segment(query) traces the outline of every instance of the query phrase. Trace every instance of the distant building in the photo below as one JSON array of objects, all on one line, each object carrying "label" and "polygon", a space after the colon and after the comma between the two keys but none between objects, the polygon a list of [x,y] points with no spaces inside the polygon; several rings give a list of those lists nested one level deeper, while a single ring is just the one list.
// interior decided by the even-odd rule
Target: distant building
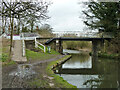
[{"label": "distant building", "polygon": [[96,36],[96,33],[98,32],[90,32],[76,31],[53,31],[52,33],[56,35],[56,37],[61,37],[65,35],[71,36],[74,35],[78,37],[89,37]]}]

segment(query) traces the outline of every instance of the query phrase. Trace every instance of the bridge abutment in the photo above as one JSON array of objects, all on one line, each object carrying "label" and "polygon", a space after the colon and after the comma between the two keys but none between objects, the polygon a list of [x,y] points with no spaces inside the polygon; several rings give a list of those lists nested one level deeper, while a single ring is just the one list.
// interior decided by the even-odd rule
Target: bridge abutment
[{"label": "bridge abutment", "polygon": [[63,49],[62,42],[61,40],[56,40],[52,43],[54,43],[54,50],[62,54],[63,53]]},{"label": "bridge abutment", "polygon": [[62,42],[63,41],[59,40],[59,44],[58,48],[59,48],[58,52],[62,54],[63,53],[63,49]]},{"label": "bridge abutment", "polygon": [[105,49],[104,40],[101,40],[100,42],[100,46],[101,52],[105,52]]},{"label": "bridge abutment", "polygon": [[98,55],[98,48],[99,40],[92,40],[92,57],[94,57],[94,59],[97,59]]},{"label": "bridge abutment", "polygon": [[53,46],[55,47],[53,47],[56,52],[56,40],[52,43],[55,44]]}]

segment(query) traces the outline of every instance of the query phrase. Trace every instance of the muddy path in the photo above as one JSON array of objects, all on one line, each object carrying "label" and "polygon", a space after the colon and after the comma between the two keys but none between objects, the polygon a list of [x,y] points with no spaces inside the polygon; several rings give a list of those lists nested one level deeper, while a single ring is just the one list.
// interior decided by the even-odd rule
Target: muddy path
[{"label": "muddy path", "polygon": [[58,60],[59,59],[65,56],[63,55],[60,55],[56,56],[51,59],[46,60],[42,61],[38,61],[38,60],[26,63],[22,64],[17,64],[8,66],[4,66],[2,69],[2,88],[54,88],[55,86],[54,87],[54,82],[52,82],[52,80],[53,78],[48,76],[46,70],[46,68],[49,62],[50,63],[52,61]]}]

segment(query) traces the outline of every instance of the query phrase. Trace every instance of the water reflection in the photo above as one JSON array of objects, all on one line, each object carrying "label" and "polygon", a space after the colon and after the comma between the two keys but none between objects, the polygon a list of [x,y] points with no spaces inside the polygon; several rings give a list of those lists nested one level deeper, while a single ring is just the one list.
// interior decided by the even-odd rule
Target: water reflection
[{"label": "water reflection", "polygon": [[[78,87],[79,88],[117,88],[119,87],[120,89],[120,72],[119,68],[120,66],[120,62],[119,62],[116,60],[111,60],[113,59],[109,60],[109,59],[98,58],[98,60],[92,59],[91,58],[88,54],[72,54],[72,58],[68,61],[62,65],[61,71],[61,75],[62,77],[70,83]],[[66,73],[64,74],[62,74],[62,73]],[[68,71],[68,75],[67,73]],[[73,73],[75,74],[72,74]]]},{"label": "water reflection", "polygon": [[[91,57],[88,56],[90,55],[84,54],[73,54],[72,57],[73,58],[67,61],[67,62],[62,65],[62,68],[92,68],[92,61]],[[73,59],[74,59],[74,60],[73,61]]]}]

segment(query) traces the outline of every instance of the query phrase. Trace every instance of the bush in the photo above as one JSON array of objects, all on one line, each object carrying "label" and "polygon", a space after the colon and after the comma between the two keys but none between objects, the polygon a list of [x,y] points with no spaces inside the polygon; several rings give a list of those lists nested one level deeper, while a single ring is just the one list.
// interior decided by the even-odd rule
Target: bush
[{"label": "bush", "polygon": [[105,52],[103,53],[98,53],[99,58],[100,57],[113,59],[119,59],[119,57],[120,59],[119,54],[109,54]]},{"label": "bush", "polygon": [[63,43],[64,48],[76,50],[86,48],[91,48],[91,43],[90,42],[82,41],[67,41]]},{"label": "bush", "polygon": [[4,62],[8,60],[8,55],[6,54],[2,54],[1,58],[2,57],[1,59],[3,63]]}]

